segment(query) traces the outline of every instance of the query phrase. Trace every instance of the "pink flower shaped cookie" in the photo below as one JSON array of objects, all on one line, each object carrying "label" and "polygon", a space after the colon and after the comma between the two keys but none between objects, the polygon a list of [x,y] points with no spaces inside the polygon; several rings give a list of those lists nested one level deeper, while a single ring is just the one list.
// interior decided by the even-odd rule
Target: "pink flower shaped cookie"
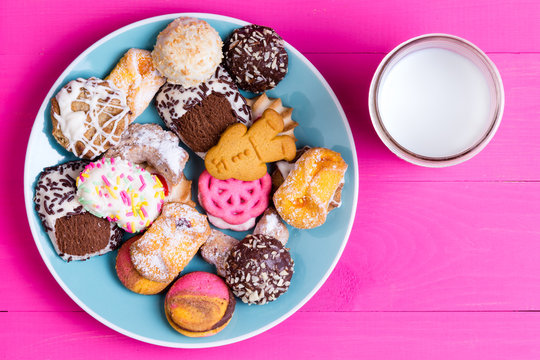
[{"label": "pink flower shaped cookie", "polygon": [[199,202],[203,208],[207,211],[209,221],[215,226],[219,228],[240,231],[248,230],[254,226],[256,217],[263,213],[267,207],[269,202],[269,195],[271,188],[271,178],[267,172],[262,178],[252,181],[243,181],[234,179],[220,180],[213,177],[205,170],[199,177],[198,185],[199,189],[198,196]]}]

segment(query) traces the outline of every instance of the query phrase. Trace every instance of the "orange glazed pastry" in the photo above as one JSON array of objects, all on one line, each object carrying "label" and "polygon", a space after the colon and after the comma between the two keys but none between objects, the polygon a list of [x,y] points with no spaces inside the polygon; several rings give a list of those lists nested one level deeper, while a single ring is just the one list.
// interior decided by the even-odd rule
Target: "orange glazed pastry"
[{"label": "orange glazed pastry", "polygon": [[119,89],[125,92],[127,99],[127,104],[131,111],[130,118],[130,123],[143,112],[149,104],[161,86],[165,83],[165,79],[154,67],[150,51],[132,48],[127,51],[114,68],[106,79],[113,83]]},{"label": "orange glazed pastry", "polygon": [[193,257],[210,235],[211,230],[206,217],[198,212],[191,206],[180,203],[168,203],[163,206],[162,213],[142,236],[139,240],[135,241],[130,248],[131,259],[136,270],[147,279],[159,282],[170,282],[177,276]]},{"label": "orange glazed pastry", "polygon": [[273,198],[276,209],[283,220],[296,228],[309,229],[322,225],[326,220],[330,201],[332,200],[336,191],[343,182],[347,165],[339,153],[323,148],[313,148],[306,151],[298,160],[284,182],[276,191]]},{"label": "orange glazed pastry", "polygon": [[149,295],[157,294],[168,286],[169,282],[158,282],[146,279],[135,269],[131,261],[130,254],[130,246],[143,235],[136,235],[125,242],[119,250],[116,259],[116,271],[119,279],[126,288],[138,294]]}]

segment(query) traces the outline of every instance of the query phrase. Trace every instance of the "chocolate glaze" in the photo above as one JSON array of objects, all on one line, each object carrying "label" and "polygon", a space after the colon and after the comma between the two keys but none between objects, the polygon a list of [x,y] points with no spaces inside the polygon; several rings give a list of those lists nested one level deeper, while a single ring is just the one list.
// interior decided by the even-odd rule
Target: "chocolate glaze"
[{"label": "chocolate glaze", "polygon": [[248,235],[234,247],[229,255],[225,268],[226,274],[225,282],[231,287],[234,294],[244,302],[250,304],[257,304],[261,305],[276,299],[287,291],[294,271],[294,263],[288,250],[279,241],[272,237],[261,234]]},{"label": "chocolate glaze", "polygon": [[234,30],[224,46],[224,64],[233,77],[239,88],[256,93],[260,93],[273,88],[282,80],[287,73],[288,67],[288,56],[284,46],[284,41],[273,29],[259,25],[251,24]]},{"label": "chocolate glaze", "polygon": [[97,252],[107,247],[111,241],[111,249],[115,249],[120,242],[122,233],[115,230],[111,236],[110,231],[110,223],[105,219],[99,218],[87,212],[79,214],[65,216],[60,218],[56,221],[55,228],[56,237],[59,250],[63,253],[80,256]]},{"label": "chocolate glaze", "polygon": [[34,198],[35,208],[40,218],[44,228],[47,232],[56,251],[60,257],[66,261],[79,260],[85,260],[92,256],[104,254],[118,247],[122,236],[122,231],[114,224],[87,213],[77,199],[76,194],[76,179],[84,168],[89,162],[84,160],[76,160],[44,169],[38,178]]}]

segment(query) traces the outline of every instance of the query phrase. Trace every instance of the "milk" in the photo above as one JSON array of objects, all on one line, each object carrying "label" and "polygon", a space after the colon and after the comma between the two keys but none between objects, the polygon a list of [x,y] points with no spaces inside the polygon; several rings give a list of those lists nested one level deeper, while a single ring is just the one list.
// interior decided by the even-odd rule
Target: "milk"
[{"label": "milk", "polygon": [[399,144],[407,150],[423,157],[442,158],[455,156],[469,149],[480,141],[488,131],[492,123],[491,106],[491,99],[488,80],[483,72],[470,60],[464,56],[446,49],[433,47],[414,51],[406,55],[385,72],[377,95],[378,105],[381,121],[389,135]]}]

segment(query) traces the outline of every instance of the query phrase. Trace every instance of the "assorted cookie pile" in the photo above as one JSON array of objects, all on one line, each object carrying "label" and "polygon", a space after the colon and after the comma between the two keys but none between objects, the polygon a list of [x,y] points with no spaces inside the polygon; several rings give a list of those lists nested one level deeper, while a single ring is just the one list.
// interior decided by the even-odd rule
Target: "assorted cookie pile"
[{"label": "assorted cookie pile", "polygon": [[[81,159],[44,169],[38,180],[35,193],[35,207],[57,253],[64,261],[82,260],[114,250],[119,247],[123,232],[136,234],[122,244],[116,257],[116,272],[121,284],[135,293],[150,295],[164,291],[170,285],[164,304],[167,320],[176,331],[191,337],[209,336],[222,330],[232,319],[237,298],[244,303],[261,305],[276,300],[287,291],[293,279],[294,262],[286,246],[289,236],[288,225],[302,229],[310,229],[324,224],[329,211],[339,206],[347,165],[339,153],[323,148],[297,148],[294,130],[299,124],[292,120],[293,109],[284,107],[280,99],[269,98],[264,92],[277,86],[287,73],[288,58],[282,38],[268,27],[250,25],[234,30],[224,44],[218,33],[206,21],[183,16],[170,23],[157,37],[153,51],[129,49],[105,80],[94,78],[72,80],[51,99],[52,134],[58,143]],[[191,182],[183,175],[190,156],[181,143],[204,159],[205,169],[199,177],[197,199],[206,214],[198,212],[192,199]],[[178,276],[198,251],[204,260],[215,265],[217,274],[195,272]],[[153,100],[158,113],[168,130],[156,124],[141,124],[134,122]],[[240,241],[217,229],[252,232]],[[244,99],[239,89],[261,94],[253,99]]]}]

